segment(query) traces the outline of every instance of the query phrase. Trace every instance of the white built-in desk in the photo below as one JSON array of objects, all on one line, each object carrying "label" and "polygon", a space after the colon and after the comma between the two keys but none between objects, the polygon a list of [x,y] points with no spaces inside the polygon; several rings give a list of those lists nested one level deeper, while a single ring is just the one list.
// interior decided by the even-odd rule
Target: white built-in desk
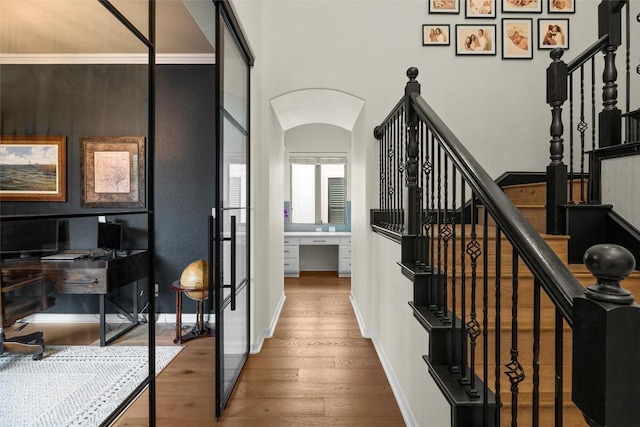
[{"label": "white built-in desk", "polygon": [[[298,277],[301,270],[337,270],[340,277],[350,277],[351,273],[351,236],[350,232],[284,232],[284,275],[288,277]],[[306,257],[315,257],[321,260],[328,256],[328,262],[321,264],[316,263],[313,267],[308,267],[309,264],[314,264]],[[326,247],[326,251],[322,249]]]}]

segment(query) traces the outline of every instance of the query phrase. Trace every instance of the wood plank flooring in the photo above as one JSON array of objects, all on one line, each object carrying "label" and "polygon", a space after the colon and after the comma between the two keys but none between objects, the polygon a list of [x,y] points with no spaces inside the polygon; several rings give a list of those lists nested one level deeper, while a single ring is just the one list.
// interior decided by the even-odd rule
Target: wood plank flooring
[{"label": "wood plank flooring", "polygon": [[[399,409],[371,341],[362,337],[349,299],[351,279],[338,277],[333,273],[314,273],[285,279],[286,301],[273,338],[266,340],[260,353],[250,356],[225,412],[217,424],[224,427],[347,426],[379,426],[392,427],[405,425]],[[161,426],[176,426],[185,427],[211,425],[215,423],[214,338],[205,338],[188,342],[184,349],[157,378],[156,396],[157,408],[156,425]],[[145,394],[132,404],[114,425],[118,426],[147,426],[147,396]],[[174,336],[172,329],[169,334],[160,334],[156,345],[169,345]]]}]

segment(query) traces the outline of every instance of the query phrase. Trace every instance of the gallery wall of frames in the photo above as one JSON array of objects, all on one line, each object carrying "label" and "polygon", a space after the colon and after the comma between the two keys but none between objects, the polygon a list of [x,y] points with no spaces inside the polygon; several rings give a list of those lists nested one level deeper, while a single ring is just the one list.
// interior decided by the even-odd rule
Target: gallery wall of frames
[{"label": "gallery wall of frames", "polygon": [[[422,46],[453,46],[456,56],[497,55],[499,51],[503,59],[533,59],[534,50],[550,50],[556,48],[569,49],[570,43],[569,16],[576,11],[576,0],[428,0],[428,14],[434,18],[440,16],[442,22],[422,25]],[[446,22],[453,15],[464,15],[464,23],[451,24]]]}]

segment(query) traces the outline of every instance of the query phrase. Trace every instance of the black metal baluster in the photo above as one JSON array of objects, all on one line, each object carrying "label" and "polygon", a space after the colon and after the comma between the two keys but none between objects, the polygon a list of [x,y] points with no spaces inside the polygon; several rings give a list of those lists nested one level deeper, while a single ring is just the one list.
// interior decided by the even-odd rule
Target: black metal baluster
[{"label": "black metal baluster", "polygon": [[533,325],[533,358],[532,362],[533,370],[532,412],[532,427],[539,427],[540,396],[539,394],[540,376],[539,356],[540,352],[540,330],[541,326],[540,321],[540,293],[541,287],[538,279],[534,279],[534,287],[533,292],[534,302]]},{"label": "black metal baluster", "polygon": [[[440,273],[442,270],[442,248],[443,244],[442,215],[442,175],[441,170],[442,158],[441,141],[438,139],[437,148],[437,205],[436,210],[438,235],[437,252],[437,268]],[[443,316],[442,305],[442,285],[438,280],[436,303],[436,316]],[[446,287],[446,276],[444,279]]]},{"label": "black metal baluster", "polygon": [[[437,278],[440,274],[439,267],[435,262],[435,248],[436,236],[434,236],[437,223],[437,218],[435,204],[435,183],[436,179],[433,173],[430,180],[430,216],[431,214],[430,226],[431,233],[429,237],[430,251],[430,262],[432,269],[436,274],[436,280],[432,281],[431,291],[431,299],[430,310],[435,311],[436,307],[438,291],[438,285],[439,281]],[[436,158],[435,143],[436,145],[434,133],[430,131],[430,156],[432,167],[432,171],[435,166]],[[437,283],[434,287],[433,283]]]},{"label": "black metal baluster", "polygon": [[444,225],[441,231],[444,245],[444,258],[443,262],[444,268],[444,274],[443,272],[444,279],[442,301],[442,322],[448,324],[452,321],[448,315],[448,297],[449,275],[448,277],[449,268],[448,264],[449,244],[452,234],[451,228],[449,222],[448,214],[449,210],[448,173],[448,158],[445,153],[444,160],[444,202],[443,223]]},{"label": "black metal baluster", "polygon": [[512,256],[512,298],[511,321],[511,337],[510,362],[505,365],[507,369],[505,372],[510,382],[511,404],[511,427],[517,427],[518,423],[518,403],[519,385],[525,378],[525,373],[518,359],[519,352],[518,347],[518,288],[519,284],[518,271],[518,255],[516,249],[513,247]]},{"label": "black metal baluster", "polygon": [[488,427],[489,423],[488,401],[489,389],[489,357],[488,353],[489,343],[488,322],[489,318],[488,311],[488,300],[489,266],[488,251],[489,245],[488,220],[488,210],[483,206],[483,221],[482,225],[483,245],[483,287],[482,308],[483,318],[482,322],[483,344],[483,364],[482,368],[483,382],[483,411],[483,425]]},{"label": "black metal baluster", "polygon": [[466,354],[466,334],[464,326],[466,325],[466,250],[466,207],[466,183],[461,179],[461,207],[460,220],[461,228],[460,232],[461,240],[460,248],[461,252],[460,257],[461,255],[461,300],[460,315],[461,319],[460,324],[460,360],[459,365],[462,377],[463,379],[466,375],[466,369],[467,361],[465,356]]},{"label": "black metal baluster", "polygon": [[390,198],[391,194],[391,175],[389,153],[389,149],[391,141],[392,136],[391,129],[391,125],[387,125],[385,131],[385,135],[386,135],[384,147],[385,172],[385,186],[384,191],[385,205],[386,209],[385,214],[386,228],[393,230],[392,218],[391,213],[391,202]]},{"label": "black metal baluster", "polygon": [[[588,128],[588,125],[585,121],[584,104],[585,106],[584,89],[584,64],[580,68],[580,122],[578,126],[578,129],[580,133],[580,175],[580,203],[584,203],[585,199],[583,184],[584,179],[585,139],[585,132]],[[571,178],[571,187],[573,190],[573,175]]]},{"label": "black metal baluster", "polygon": [[397,198],[396,194],[398,190],[397,185],[397,171],[395,164],[394,157],[398,154],[394,152],[397,145],[397,125],[398,121],[397,112],[391,124],[391,130],[392,136],[388,154],[389,164],[389,169],[391,172],[390,188],[389,194],[392,207],[392,223],[395,231],[400,231],[397,210],[397,203],[396,205]]},{"label": "black metal baluster", "polygon": [[471,220],[471,239],[467,246],[466,251],[470,258],[471,262],[471,296],[470,319],[467,325],[467,329],[470,341],[470,360],[468,376],[467,380],[469,385],[467,389],[467,393],[470,397],[475,398],[479,397],[479,393],[476,388],[475,373],[475,366],[477,339],[481,332],[480,326],[477,320],[476,305],[477,279],[477,259],[483,253],[477,238],[475,217],[477,210],[475,197],[472,193]]},{"label": "black metal baluster", "polygon": [[555,427],[563,427],[563,400],[564,377],[563,373],[564,359],[563,350],[564,340],[563,319],[560,311],[556,309],[555,312]]},{"label": "black metal baluster", "polygon": [[404,211],[404,191],[406,184],[406,172],[405,163],[407,158],[405,148],[408,141],[405,127],[407,110],[404,108],[402,109],[403,117],[399,122],[398,128],[399,136],[397,167],[399,171],[398,180],[398,203],[401,221],[401,231],[407,230],[408,224],[404,221],[407,215]]},{"label": "black metal baluster", "polygon": [[452,203],[451,224],[453,224],[452,243],[452,255],[451,284],[452,299],[451,308],[453,323],[451,330],[451,362],[450,371],[456,374],[460,372],[460,368],[457,364],[455,346],[456,348],[456,336],[457,312],[456,308],[457,302],[457,286],[456,273],[457,247],[456,242],[457,238],[455,217],[457,206],[456,200],[457,194],[457,170],[453,167],[452,176]]},{"label": "black metal baluster", "polygon": [[[495,427],[500,426],[500,418],[501,400],[500,395],[501,389],[500,385],[501,375],[501,325],[501,230],[496,226],[495,249],[496,253],[495,282],[495,341],[494,345],[495,351],[494,377],[495,383]],[[488,365],[488,361],[485,363]]]}]

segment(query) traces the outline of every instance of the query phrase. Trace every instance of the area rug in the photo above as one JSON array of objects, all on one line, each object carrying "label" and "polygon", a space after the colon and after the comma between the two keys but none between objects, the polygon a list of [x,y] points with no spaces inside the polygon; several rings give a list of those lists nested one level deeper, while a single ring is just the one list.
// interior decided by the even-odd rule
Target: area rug
[{"label": "area rug", "polygon": [[[43,360],[33,361],[32,356],[8,353],[0,355],[0,426],[25,427],[41,426],[52,427],[75,426],[99,426],[148,375],[148,348],[141,346],[47,346]],[[156,375],[181,351],[182,347],[156,346]]]}]

